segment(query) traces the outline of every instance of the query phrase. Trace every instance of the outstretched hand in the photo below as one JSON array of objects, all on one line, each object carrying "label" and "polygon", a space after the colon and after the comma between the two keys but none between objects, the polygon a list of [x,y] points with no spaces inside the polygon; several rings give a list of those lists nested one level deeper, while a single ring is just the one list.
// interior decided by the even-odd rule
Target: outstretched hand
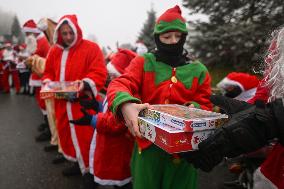
[{"label": "outstretched hand", "polygon": [[121,112],[125,121],[125,125],[127,126],[129,130],[132,134],[134,136],[140,137],[141,138],[142,136],[139,129],[138,122],[138,115],[141,110],[151,107],[150,106],[148,103],[143,104],[131,103],[124,103],[121,108]]},{"label": "outstretched hand", "polygon": [[210,97],[210,101],[216,106],[218,106],[226,113],[230,115],[241,111],[253,106],[253,105],[250,104],[246,102],[237,100],[235,99],[230,98],[220,95],[211,95]]},{"label": "outstretched hand", "polygon": [[[198,145],[199,151],[182,153],[181,156],[185,158],[188,162],[193,164],[196,168],[200,168],[204,171],[210,171],[215,166],[222,161],[222,157],[235,157],[244,153],[248,153],[256,150],[266,145],[272,139],[276,137],[280,139],[280,144],[284,139],[284,131],[283,127],[284,123],[283,115],[284,109],[283,104],[281,100],[276,100],[273,102],[266,105],[261,101],[256,101],[255,105],[246,104],[238,101],[223,100],[218,103],[231,114],[231,119],[224,125],[220,128],[216,129],[215,133]],[[234,102],[230,104],[227,102],[229,101]]]}]

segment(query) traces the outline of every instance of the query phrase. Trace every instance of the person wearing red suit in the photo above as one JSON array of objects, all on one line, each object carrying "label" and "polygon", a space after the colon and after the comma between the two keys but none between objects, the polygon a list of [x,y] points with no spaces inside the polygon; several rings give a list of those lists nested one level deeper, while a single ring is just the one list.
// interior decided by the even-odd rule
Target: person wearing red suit
[{"label": "person wearing red suit", "polygon": [[[131,163],[131,171],[133,179],[133,189],[178,188],[197,188],[197,173],[195,169],[185,161],[176,156],[171,155],[159,148],[150,141],[141,137],[138,124],[138,114],[143,109],[150,106],[146,103],[155,104],[176,104],[187,105],[207,110],[212,108],[209,98],[211,93],[210,83],[211,79],[206,67],[202,63],[197,60],[193,60],[188,57],[184,47],[185,40],[188,32],[185,19],[181,15],[181,11],[178,5],[169,9],[159,17],[155,24],[154,31],[154,37],[157,49],[154,53],[146,53],[133,59],[123,75],[111,82],[107,92],[107,96],[109,103],[109,107],[119,120],[124,121],[130,132],[136,137],[136,141]],[[181,178],[186,176],[186,179]]]},{"label": "person wearing red suit", "polygon": [[[43,58],[46,58],[50,48],[48,41],[42,32],[38,29],[36,24],[34,20],[30,19],[24,23],[22,29],[26,36],[27,51],[31,54],[29,55],[37,55]],[[31,73],[29,81],[29,85],[34,88],[35,92],[35,97],[38,105],[42,112],[44,116],[44,123],[39,126],[39,130],[43,130],[44,132],[37,137],[36,136],[36,141],[46,141],[50,139],[50,132],[48,128],[48,125],[46,109],[44,100],[40,98],[40,92],[42,83],[41,80],[40,76],[39,76],[35,73]]]},{"label": "person wearing red suit", "polygon": [[12,44],[8,42],[8,43],[5,44],[5,49],[3,52],[3,78],[4,92],[9,94],[10,90],[9,78],[10,74],[12,76],[12,80],[15,88],[16,94],[18,94],[20,90],[20,83],[19,76],[18,72],[16,68],[17,62],[16,51],[12,48]]},{"label": "person wearing red suit", "polygon": [[[87,93],[91,94],[91,96],[96,97],[105,84],[107,73],[103,55],[101,50],[97,44],[82,38],[82,31],[78,24],[76,15],[64,15],[59,21],[54,33],[54,44],[50,50],[49,54],[46,61],[46,65],[42,80],[45,83],[52,81],[58,81],[62,82],[67,81],[75,81],[79,83],[81,93],[80,97]],[[82,174],[87,173],[89,169],[89,151],[94,129],[91,127],[76,127],[74,123],[69,123],[69,120],[77,119],[82,116],[81,108],[78,101],[70,101],[62,99],[55,99],[55,114],[57,123],[56,124],[60,143],[64,157],[71,161],[78,162]],[[69,175],[73,171],[62,172],[65,175]]]},{"label": "person wearing red suit", "polygon": [[[70,121],[79,125],[90,125],[96,129],[93,138],[90,149],[90,173],[94,175],[95,182],[101,185],[113,185],[119,188],[125,188],[130,187],[131,176],[130,169],[130,162],[134,141],[134,139],[128,131],[124,124],[117,121],[112,113],[108,108],[107,98],[105,98],[100,112],[94,115],[90,115],[85,111],[84,116],[78,120]],[[115,79],[125,72],[126,67],[127,67],[132,59],[137,56],[137,54],[127,49],[118,49],[118,52],[114,53],[107,66],[108,73],[111,80]],[[89,102],[88,106],[83,103],[81,103],[86,110],[90,106],[99,108],[100,106],[96,100]]]},{"label": "person wearing red suit", "polygon": [[4,45],[0,44],[0,91],[1,93],[4,89],[4,88],[3,85],[4,87],[3,78],[3,59]]},{"label": "person wearing red suit", "polygon": [[254,184],[253,188],[258,189],[280,189],[284,188],[284,105],[284,72],[283,68],[284,60],[284,27],[281,28],[275,32],[268,50],[268,55],[265,59],[264,79],[262,80],[257,88],[255,96],[246,103],[236,100],[219,96],[212,96],[211,100],[215,105],[219,106],[232,116],[231,118],[225,125],[220,128],[212,135],[198,145],[199,150],[193,153],[185,153],[184,156],[189,163],[193,163],[195,167],[206,171],[210,171],[222,161],[223,157],[234,157],[257,150],[273,141],[277,140],[273,148],[259,168],[254,172]]}]

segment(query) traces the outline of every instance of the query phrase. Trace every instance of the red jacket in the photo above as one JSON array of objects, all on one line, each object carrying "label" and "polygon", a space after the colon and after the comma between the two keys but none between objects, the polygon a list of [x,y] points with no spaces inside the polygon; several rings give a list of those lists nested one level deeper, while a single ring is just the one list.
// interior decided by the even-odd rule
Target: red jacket
[{"label": "red jacket", "polygon": [[[205,66],[198,61],[197,61],[175,68],[161,62],[156,62],[154,55],[149,53],[142,56],[138,56],[134,58],[127,69],[125,74],[114,80],[110,84],[107,94],[110,103],[110,107],[113,112],[117,114],[117,109],[122,103],[132,101],[140,103],[159,104],[182,104],[189,103],[193,104],[197,107],[208,110],[212,109],[212,105],[209,99],[211,92],[211,88],[210,83],[211,79]],[[149,147],[152,143],[145,139],[137,139],[139,147],[142,149]]]},{"label": "red jacket", "polygon": [[[277,188],[281,189],[284,188],[284,168],[283,170],[284,164],[284,147],[280,144],[276,144],[273,148],[273,149],[266,159],[262,164],[258,170],[256,171],[256,175],[262,179],[256,181],[255,184],[256,185],[263,188],[263,187],[272,188]],[[250,98],[249,103],[253,103],[257,100],[262,100],[266,102],[268,101],[269,95],[269,90],[264,86],[265,80],[262,80],[259,85],[256,92],[255,96],[251,99]]]},{"label": "red jacket", "polygon": [[134,138],[132,136],[128,131],[126,126],[122,123],[117,122],[113,114],[107,108],[107,102],[105,99],[104,104],[104,111],[97,114],[96,130],[91,144],[90,157],[91,162],[90,167],[90,171],[94,176],[95,181],[100,184],[105,185],[116,185],[120,186],[130,182],[131,178],[130,167],[130,161],[134,142]]},{"label": "red jacket", "polygon": [[[54,36],[55,45],[50,50],[46,63],[45,71],[43,77],[43,81],[68,81],[83,80],[87,82],[90,86],[95,97],[98,92],[102,89],[106,80],[107,73],[102,52],[98,45],[82,38],[82,32],[77,22],[77,19],[75,15],[68,15],[61,18],[56,28]],[[64,100],[55,100],[55,109],[57,124],[57,129],[60,142],[64,156],[69,159],[78,161],[82,172],[86,172],[88,170],[89,162],[89,149],[93,133],[93,127],[86,127],[74,126],[74,124],[69,123],[69,120],[77,119],[83,116],[80,110],[82,106],[77,102],[71,103]],[[67,48],[62,47],[62,37],[60,36],[59,29],[63,22],[67,22],[72,29],[75,35],[75,41]]]}]

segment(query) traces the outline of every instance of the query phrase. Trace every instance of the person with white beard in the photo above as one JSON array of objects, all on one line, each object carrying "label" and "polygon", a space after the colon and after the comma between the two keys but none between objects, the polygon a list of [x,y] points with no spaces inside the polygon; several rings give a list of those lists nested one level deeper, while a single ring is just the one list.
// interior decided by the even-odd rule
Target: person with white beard
[{"label": "person with white beard", "polygon": [[[208,172],[210,171],[218,164],[222,161],[223,157],[235,157],[242,154],[254,151],[266,145],[273,139],[277,138],[278,142],[273,148],[266,159],[257,170],[254,176],[254,189],[267,189],[284,188],[284,103],[284,27],[281,27],[274,35],[268,51],[268,55],[265,60],[266,67],[263,80],[260,84],[256,93],[255,97],[250,101],[255,103],[251,104],[220,96],[212,96],[211,100],[215,105],[219,106],[231,115],[231,119],[211,136],[198,145],[199,150],[194,152],[189,152],[181,154],[187,161],[196,167]],[[267,100],[266,104],[263,102]]]},{"label": "person with white beard", "polygon": [[[26,36],[27,51],[31,54],[29,55],[38,55],[39,57],[46,58],[50,48],[48,41],[42,32],[38,29],[36,23],[31,19],[27,21],[23,25],[22,29]],[[46,109],[44,100],[40,98],[40,91],[42,83],[41,81],[41,77],[35,73],[32,73],[30,77],[29,84],[32,88],[33,86],[35,90],[35,97],[38,105],[42,112],[44,116],[44,123],[40,124],[38,129],[40,130],[38,131],[43,131],[40,135],[36,137],[36,141],[45,141],[49,140],[51,136],[48,125]]]}]

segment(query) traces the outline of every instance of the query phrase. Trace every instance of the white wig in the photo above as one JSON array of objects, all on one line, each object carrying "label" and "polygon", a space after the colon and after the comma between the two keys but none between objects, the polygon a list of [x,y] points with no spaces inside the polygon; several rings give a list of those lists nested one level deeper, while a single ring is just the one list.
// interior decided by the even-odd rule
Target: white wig
[{"label": "white wig", "polygon": [[269,49],[268,55],[265,62],[266,63],[265,76],[265,81],[266,81],[265,85],[269,88],[270,92],[269,97],[269,101],[273,101],[276,98],[284,98],[284,27],[282,27],[275,33],[274,31],[274,35]]}]

